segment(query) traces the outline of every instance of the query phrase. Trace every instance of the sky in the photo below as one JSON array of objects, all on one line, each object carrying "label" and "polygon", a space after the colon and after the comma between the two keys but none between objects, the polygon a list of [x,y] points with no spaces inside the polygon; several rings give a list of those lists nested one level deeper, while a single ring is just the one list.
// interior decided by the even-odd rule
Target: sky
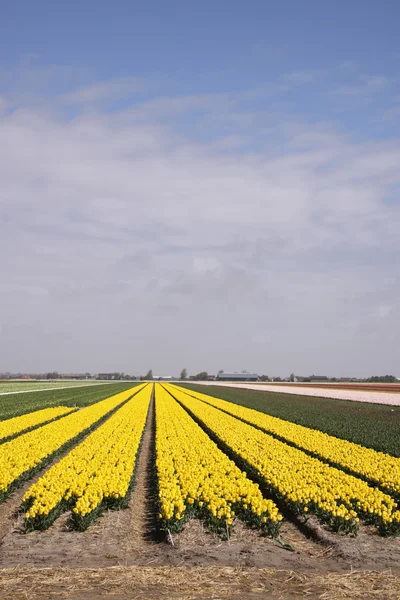
[{"label": "sky", "polygon": [[184,366],[189,373],[245,370],[271,375],[365,376],[390,373],[400,377],[400,40],[400,3],[396,0],[338,0],[329,3],[318,0],[182,1],[71,0],[66,3],[19,0],[2,4],[0,30],[0,371],[123,372],[133,374],[178,375]]}]

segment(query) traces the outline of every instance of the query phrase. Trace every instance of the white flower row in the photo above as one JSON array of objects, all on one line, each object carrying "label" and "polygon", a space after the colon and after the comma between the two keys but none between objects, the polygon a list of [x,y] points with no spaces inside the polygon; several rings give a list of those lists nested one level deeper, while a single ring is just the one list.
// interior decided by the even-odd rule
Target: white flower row
[{"label": "white flower row", "polygon": [[400,406],[400,393],[393,392],[365,391],[367,390],[358,391],[342,389],[335,389],[321,388],[316,385],[312,387],[305,387],[301,385],[291,385],[285,386],[281,385],[242,383],[234,383],[210,381],[205,382],[196,380],[195,384],[212,385],[220,385],[226,387],[232,387],[282,393],[338,399],[381,404],[394,405]]}]

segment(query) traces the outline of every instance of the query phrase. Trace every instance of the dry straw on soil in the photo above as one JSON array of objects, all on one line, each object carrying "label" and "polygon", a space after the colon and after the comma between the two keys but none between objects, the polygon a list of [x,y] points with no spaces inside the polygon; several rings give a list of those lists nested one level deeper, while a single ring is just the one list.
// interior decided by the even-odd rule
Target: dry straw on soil
[{"label": "dry straw on soil", "polygon": [[245,598],[251,600],[256,598],[287,599],[307,598],[325,600],[365,599],[394,600],[400,599],[400,577],[391,572],[351,571],[347,573],[319,574],[279,570],[224,567],[136,567],[111,567],[104,569],[36,569],[20,568],[3,570],[0,574],[0,591],[2,600],[50,600],[54,598],[65,598],[69,600],[120,599],[159,599],[190,600]]}]

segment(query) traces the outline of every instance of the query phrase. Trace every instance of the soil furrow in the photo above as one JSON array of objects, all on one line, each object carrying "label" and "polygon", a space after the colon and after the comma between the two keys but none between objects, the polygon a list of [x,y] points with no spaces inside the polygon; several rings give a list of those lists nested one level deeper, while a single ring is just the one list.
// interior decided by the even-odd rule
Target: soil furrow
[{"label": "soil furrow", "polygon": [[128,554],[133,551],[145,551],[149,549],[149,544],[155,539],[156,533],[155,515],[154,506],[155,502],[153,480],[153,460],[155,448],[155,406],[154,389],[152,396],[136,468],[135,484],[132,493],[129,505],[130,511],[130,520],[124,544],[126,553]]}]

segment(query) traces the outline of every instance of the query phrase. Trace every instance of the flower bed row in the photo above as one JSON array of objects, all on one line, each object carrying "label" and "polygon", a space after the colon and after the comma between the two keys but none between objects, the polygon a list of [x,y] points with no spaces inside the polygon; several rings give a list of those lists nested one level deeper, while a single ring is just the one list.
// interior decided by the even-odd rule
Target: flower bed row
[{"label": "flower bed row", "polygon": [[322,521],[328,524],[332,529],[348,533],[357,531],[359,519],[375,524],[382,535],[394,535],[400,532],[400,513],[393,498],[363,481],[304,453],[300,450],[282,442],[252,426],[200,400],[194,398],[177,387],[166,386],[186,409],[208,429],[240,461],[279,498],[284,500],[290,509],[298,514],[314,513]]},{"label": "flower bed row", "polygon": [[160,528],[174,532],[180,531],[183,525],[194,515],[204,519],[209,527],[221,534],[227,535],[236,517],[272,536],[277,536],[282,518],[275,504],[270,500],[264,499],[257,484],[253,483],[217,446],[160,384],[155,384],[156,412],[156,473],[158,492],[159,512],[158,516]]},{"label": "flower bed row", "polygon": [[25,511],[25,530],[47,529],[59,515],[66,510],[72,509],[71,523],[74,528],[83,531],[107,508],[118,509],[127,505],[134,478],[136,460],[146,421],[153,387],[149,385],[140,390],[134,397],[115,412],[108,420],[76,447],[27,490],[23,498],[22,507]]},{"label": "flower bed row", "polygon": [[396,500],[400,502],[400,459],[346,440],[340,439],[317,430],[312,429],[281,419],[205,394],[192,391],[187,391],[190,395],[267,432],[302,449],[314,456],[321,459],[350,473],[361,477],[371,484],[380,486],[384,491],[393,496]]},{"label": "flower bed row", "polygon": [[129,390],[119,393],[97,403],[66,416],[61,419],[29,432],[1,445],[0,458],[0,502],[4,500],[13,489],[24,481],[30,478],[56,455],[64,450],[92,428],[140,389],[135,387]]},{"label": "flower bed row", "polygon": [[0,422],[0,444],[10,440],[18,435],[25,433],[39,426],[41,426],[61,417],[73,412],[75,408],[60,406],[59,407],[47,408],[29,413],[21,416],[11,418],[4,421]]}]

